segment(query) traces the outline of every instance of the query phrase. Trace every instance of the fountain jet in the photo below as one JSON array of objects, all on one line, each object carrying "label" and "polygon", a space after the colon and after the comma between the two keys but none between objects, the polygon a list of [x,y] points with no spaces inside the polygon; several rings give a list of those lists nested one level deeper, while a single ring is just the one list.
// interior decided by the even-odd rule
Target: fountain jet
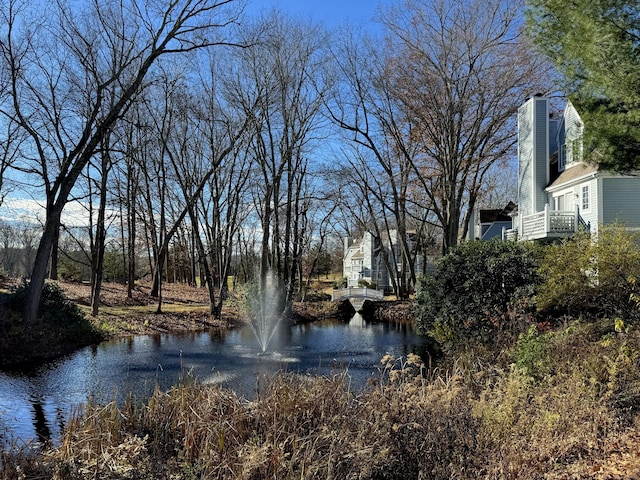
[{"label": "fountain jet", "polygon": [[251,326],[263,354],[267,351],[269,345],[276,331],[281,318],[280,299],[280,292],[278,286],[278,280],[275,274],[270,269],[265,277],[260,280],[257,298],[254,299],[253,311],[254,313],[251,322]]}]

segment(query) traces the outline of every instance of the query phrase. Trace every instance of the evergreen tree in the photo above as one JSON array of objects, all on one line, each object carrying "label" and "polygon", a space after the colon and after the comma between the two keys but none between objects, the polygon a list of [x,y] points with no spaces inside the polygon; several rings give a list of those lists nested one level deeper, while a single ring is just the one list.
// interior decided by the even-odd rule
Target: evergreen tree
[{"label": "evergreen tree", "polygon": [[563,77],[563,87],[585,121],[585,143],[593,153],[590,159],[612,170],[626,171],[640,168],[640,0],[576,0],[569,2],[562,0],[530,0],[527,13],[528,31],[542,51],[552,60]]}]

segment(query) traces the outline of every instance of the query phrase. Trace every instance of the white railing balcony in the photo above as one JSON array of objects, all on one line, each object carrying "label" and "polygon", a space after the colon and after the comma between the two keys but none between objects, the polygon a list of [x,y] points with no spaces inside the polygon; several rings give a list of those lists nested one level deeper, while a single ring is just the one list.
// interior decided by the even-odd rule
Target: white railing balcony
[{"label": "white railing balcony", "polygon": [[525,240],[532,240],[548,238],[561,238],[571,236],[577,232],[580,219],[579,211],[577,206],[575,211],[561,211],[551,210],[547,204],[544,210],[522,218],[521,229],[518,233],[520,239]]}]

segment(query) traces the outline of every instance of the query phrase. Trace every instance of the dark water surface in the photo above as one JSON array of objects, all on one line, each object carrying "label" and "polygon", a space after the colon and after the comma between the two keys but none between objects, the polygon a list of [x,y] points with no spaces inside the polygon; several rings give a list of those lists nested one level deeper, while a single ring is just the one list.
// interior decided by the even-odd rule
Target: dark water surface
[{"label": "dark water surface", "polygon": [[326,321],[281,328],[273,339],[267,355],[260,355],[257,341],[250,328],[212,333],[193,333],[178,335],[138,336],[110,341],[81,350],[70,356],[28,371],[0,372],[0,447],[10,441],[23,442],[39,438],[57,440],[73,406],[85,402],[89,398],[98,402],[122,400],[130,391],[136,400],[142,402],[151,394],[156,384],[165,390],[188,375],[203,383],[216,384],[233,389],[240,395],[249,399],[255,395],[258,377],[282,371],[329,375],[347,370],[354,389],[363,388],[369,378],[379,375],[380,358],[388,353],[397,357],[413,353],[426,356],[428,339],[415,334],[411,326],[389,323],[367,323],[357,314],[348,322]]}]

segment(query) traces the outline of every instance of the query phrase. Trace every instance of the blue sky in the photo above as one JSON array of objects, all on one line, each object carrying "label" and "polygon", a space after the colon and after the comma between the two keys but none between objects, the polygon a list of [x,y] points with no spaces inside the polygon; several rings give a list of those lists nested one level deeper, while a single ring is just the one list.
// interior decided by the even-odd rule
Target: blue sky
[{"label": "blue sky", "polygon": [[370,21],[378,5],[388,5],[392,3],[392,0],[249,0],[249,10],[259,10],[264,7],[268,10],[272,7],[276,7],[295,16],[300,16],[324,23],[329,27],[334,27],[346,22],[354,23],[358,25],[366,23]]},{"label": "blue sky", "polygon": [[[378,6],[386,7],[401,0],[247,0],[247,12],[250,13],[277,8],[293,16],[311,20],[323,23],[329,28],[337,27],[347,22],[360,26],[367,24],[373,25],[372,18]],[[33,200],[14,198],[9,197],[0,208],[0,220],[13,220],[21,218],[33,221],[40,217],[40,223],[44,217],[44,210],[40,207],[33,207],[37,204]],[[85,213],[80,205],[70,204],[65,210],[66,222],[74,225],[84,223]],[[20,197],[22,192],[16,192]]]}]

